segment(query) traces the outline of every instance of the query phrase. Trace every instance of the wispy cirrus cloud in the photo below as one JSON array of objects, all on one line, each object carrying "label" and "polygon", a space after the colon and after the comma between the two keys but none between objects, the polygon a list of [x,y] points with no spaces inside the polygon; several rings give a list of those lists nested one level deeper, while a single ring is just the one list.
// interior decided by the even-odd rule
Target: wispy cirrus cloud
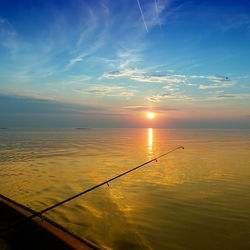
[{"label": "wispy cirrus cloud", "polygon": [[226,76],[214,75],[210,76],[212,75],[209,76],[199,75],[191,75],[190,78],[205,78],[210,79],[214,80],[212,79],[219,80],[228,80],[228,77]]},{"label": "wispy cirrus cloud", "polygon": [[148,97],[146,97],[147,100],[154,103],[159,103],[163,100],[165,99],[179,101],[217,101],[233,99],[235,100],[238,99],[245,99],[250,98],[250,94],[226,94],[213,96],[199,97],[195,96],[179,95],[178,95],[166,93],[162,94],[159,94]]},{"label": "wispy cirrus cloud", "polygon": [[141,70],[136,68],[127,68],[122,70],[105,73],[104,72],[103,77],[110,79],[112,79],[122,77],[127,77],[131,79],[132,80],[140,82],[152,82],[161,83],[165,82],[176,83],[184,82],[186,77],[185,75],[164,74],[146,72],[145,70]]},{"label": "wispy cirrus cloud", "polygon": [[[103,62],[105,66],[108,66],[113,69],[117,69],[121,71],[125,70],[126,71],[130,69],[134,69],[138,62],[139,63],[143,61],[141,53],[142,48],[135,48],[131,47],[119,46],[119,48],[115,50],[115,55],[111,57],[107,58],[103,57],[96,57],[97,62]],[[109,75],[109,73],[104,73],[104,75],[108,75],[106,76],[111,77],[111,76],[112,75],[108,76]]]},{"label": "wispy cirrus cloud", "polygon": [[76,48],[80,50],[84,42],[94,36],[94,33],[98,27],[98,16],[96,16],[95,12],[88,6],[84,5],[83,10],[83,11],[88,18],[83,23],[81,20],[80,24],[81,23],[78,28],[79,35],[76,44]]},{"label": "wispy cirrus cloud", "polygon": [[[139,7],[139,3],[142,11],[143,9],[143,13],[141,10],[141,15],[146,31],[148,32],[153,28],[158,25],[161,30],[161,25],[166,21],[166,17],[173,14],[179,7],[171,7],[172,2],[175,2],[172,0],[167,0],[169,1],[161,0],[157,0],[145,2],[140,2],[137,0],[139,2],[138,5]],[[167,14],[163,15],[162,15],[164,11],[167,11]]]},{"label": "wispy cirrus cloud", "polygon": [[155,26],[155,25],[159,25],[159,26],[161,30],[161,17],[160,19],[161,14],[166,7],[168,6],[171,1],[162,1],[154,0],[154,2],[149,2],[144,6],[145,10],[145,14],[142,8],[140,0],[137,0],[138,7],[140,12],[141,16],[146,32],[149,32],[149,28],[151,28]]},{"label": "wispy cirrus cloud", "polygon": [[123,77],[127,77],[132,80],[140,82],[163,83],[175,84],[178,83],[185,83],[190,86],[197,86],[197,84],[194,84],[187,81],[189,81],[193,79],[203,79],[209,82],[216,83],[219,85],[208,85],[200,84],[200,89],[212,88],[232,86],[235,82],[236,81],[232,81],[226,76],[208,75],[210,76],[202,75],[192,75],[170,74],[166,74],[159,72],[153,73],[155,72],[148,72],[145,70],[143,70],[135,68],[126,68],[124,69],[106,73],[103,74],[103,77],[110,79],[113,79]]},{"label": "wispy cirrus cloud", "polygon": [[81,55],[73,59],[71,59],[68,65],[69,66],[71,66],[78,62],[83,61],[83,57],[86,55]]},{"label": "wispy cirrus cloud", "polygon": [[135,64],[141,61],[142,61],[140,54],[139,55],[140,51],[139,49],[124,48],[117,50],[117,60],[119,64],[118,65],[119,68],[123,69],[127,67],[131,67],[131,65]]},{"label": "wispy cirrus cloud", "polygon": [[228,76],[214,75],[208,75],[210,76],[202,75],[190,75],[192,76],[188,76],[192,79],[206,79],[211,80],[211,81],[216,83],[221,82],[229,81],[230,80]]},{"label": "wispy cirrus cloud", "polygon": [[200,84],[199,89],[208,89],[219,88],[223,87],[220,85],[201,85]]},{"label": "wispy cirrus cloud", "polygon": [[75,57],[71,59],[70,60],[67,66],[67,68],[69,68],[75,64],[75,63],[83,61],[84,58],[89,56],[93,54],[99,50],[97,49],[100,49],[104,44],[104,40],[101,38],[98,39],[100,40],[97,40],[95,44],[92,45],[87,49],[82,52],[79,52],[78,56]]},{"label": "wispy cirrus cloud", "polygon": [[230,87],[234,85],[235,85],[236,81],[219,81],[219,80],[217,81],[221,84],[204,85],[203,84],[199,85],[199,89],[207,89],[222,88]]},{"label": "wispy cirrus cloud", "polygon": [[97,9],[87,3],[84,2],[79,5],[81,12],[79,12],[87,17],[84,20],[81,15],[76,17],[77,21],[75,29],[77,31],[75,41],[75,46],[71,48],[70,53],[74,57],[69,60],[67,67],[68,69],[78,62],[82,62],[85,58],[91,56],[100,50],[105,44],[106,40],[108,36],[109,20],[109,9],[105,3],[101,3],[102,8]]},{"label": "wispy cirrus cloud", "polygon": [[159,94],[148,97],[146,97],[147,100],[154,103],[159,103],[164,99],[176,100],[181,101],[193,100],[193,98],[185,95],[176,95],[169,93],[165,93],[163,94]]},{"label": "wispy cirrus cloud", "polygon": [[166,82],[171,83],[178,83],[185,82],[185,76],[179,75],[167,75],[153,74],[151,75],[141,75],[133,76],[132,79],[136,81],[143,82],[149,82],[162,83]]},{"label": "wispy cirrus cloud", "polygon": [[22,41],[18,35],[18,33],[13,26],[7,19],[3,18],[0,17],[0,45],[8,49],[13,53],[15,53],[21,50],[22,49],[27,49],[30,45],[26,42]]},{"label": "wispy cirrus cloud", "polygon": [[137,0],[137,2],[141,15],[145,28],[148,33],[148,28],[146,23],[145,20],[144,15],[142,10],[141,5],[139,0]]},{"label": "wispy cirrus cloud", "polygon": [[156,18],[158,22],[160,29],[162,30],[161,24],[161,20],[160,20],[159,16],[161,12],[161,8],[158,7],[158,2],[159,1],[155,0],[155,8]]},{"label": "wispy cirrus cloud", "polygon": [[163,86],[162,88],[170,92],[174,92],[175,91],[180,89],[177,87],[173,87],[173,85],[166,85],[168,86]]},{"label": "wispy cirrus cloud", "polygon": [[241,28],[245,28],[249,29],[250,23],[250,19],[248,14],[243,13],[239,14],[233,13],[234,14],[224,13],[221,15],[221,19],[218,20],[216,27],[224,32],[235,29]]},{"label": "wispy cirrus cloud", "polygon": [[132,79],[132,78],[138,76],[136,75],[141,75],[146,73],[145,71],[134,68],[126,68],[126,69],[114,71],[112,72],[104,73],[103,76],[105,78],[112,79],[122,77],[128,77]]},{"label": "wispy cirrus cloud", "polygon": [[157,112],[166,111],[175,111],[178,109],[164,106],[125,106],[123,107],[122,108],[122,109],[132,111],[139,111],[137,112],[146,111],[153,111]]},{"label": "wispy cirrus cloud", "polygon": [[127,88],[120,86],[111,86],[99,85],[95,85],[97,86],[90,87],[86,89],[78,89],[74,91],[84,94],[92,94],[96,95],[113,96],[128,97],[132,97],[135,95],[136,91],[135,89],[131,90],[127,90]]}]

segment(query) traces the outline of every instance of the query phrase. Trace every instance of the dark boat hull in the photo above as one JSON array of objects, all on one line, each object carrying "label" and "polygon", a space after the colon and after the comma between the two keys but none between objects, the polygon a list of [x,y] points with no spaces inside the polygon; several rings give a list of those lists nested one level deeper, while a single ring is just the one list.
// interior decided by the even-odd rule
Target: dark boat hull
[{"label": "dark boat hull", "polygon": [[[0,249],[26,249],[39,250],[58,249],[62,250],[67,249],[101,249],[92,243],[86,240],[84,240],[74,235],[63,228],[59,225],[52,221],[45,218],[35,217],[31,220],[28,220],[7,231],[0,234]],[[35,213],[35,212],[28,208],[22,205],[17,203],[2,195],[0,195],[0,229],[7,227],[12,224],[28,217]]]}]

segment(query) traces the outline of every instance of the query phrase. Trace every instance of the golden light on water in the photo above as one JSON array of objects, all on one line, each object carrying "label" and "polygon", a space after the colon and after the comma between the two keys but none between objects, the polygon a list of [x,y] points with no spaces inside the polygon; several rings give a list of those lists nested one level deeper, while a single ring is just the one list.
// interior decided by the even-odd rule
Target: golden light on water
[{"label": "golden light on water", "polygon": [[153,130],[154,129],[150,128],[148,130],[148,150],[149,154],[152,154],[152,150],[153,138]]},{"label": "golden light on water", "polygon": [[147,118],[149,119],[153,119],[155,116],[155,114],[150,112],[151,113],[147,113]]},{"label": "golden light on water", "polygon": [[[114,182],[108,187],[99,189],[81,198],[72,200],[67,206],[61,206],[45,215],[80,237],[94,239],[98,245],[111,249],[130,249],[132,244],[137,249],[182,249],[184,244],[189,249],[204,249],[204,244],[208,244],[208,249],[213,249],[213,240],[220,243],[218,249],[249,249],[249,236],[246,232],[246,224],[250,219],[249,209],[250,183],[249,155],[250,139],[250,134],[248,130],[175,130],[152,128],[154,121],[149,119],[148,123],[150,128],[136,129],[45,130],[25,131],[0,131],[1,144],[6,145],[0,148],[1,176],[0,187],[1,193],[35,210],[39,211],[48,205],[57,203],[64,199],[100,183],[141,163],[162,154],[168,150],[180,145],[186,146],[188,153],[178,151],[159,161],[157,168],[155,162],[148,166]],[[235,217],[238,224],[238,234],[235,234]],[[212,234],[207,234],[207,225],[211,226]],[[186,235],[180,243],[180,232]],[[225,228],[230,238],[225,237]],[[146,113],[143,113],[143,118],[147,119]],[[197,234],[203,241],[197,240]],[[156,114],[158,120],[161,114]],[[143,238],[137,237],[143,234]]]}]

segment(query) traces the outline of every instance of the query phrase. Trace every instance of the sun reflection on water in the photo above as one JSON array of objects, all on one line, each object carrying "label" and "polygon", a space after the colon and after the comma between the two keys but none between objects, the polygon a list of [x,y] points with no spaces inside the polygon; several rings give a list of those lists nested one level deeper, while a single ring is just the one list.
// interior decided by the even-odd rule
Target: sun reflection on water
[{"label": "sun reflection on water", "polygon": [[151,156],[153,152],[152,150],[153,138],[153,129],[152,128],[148,128],[148,150],[149,156]]}]

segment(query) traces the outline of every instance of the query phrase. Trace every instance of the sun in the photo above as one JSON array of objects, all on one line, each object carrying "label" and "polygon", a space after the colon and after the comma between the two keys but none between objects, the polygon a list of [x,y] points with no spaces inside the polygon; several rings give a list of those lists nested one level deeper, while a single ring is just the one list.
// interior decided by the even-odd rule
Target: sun
[{"label": "sun", "polygon": [[153,119],[155,116],[155,114],[153,113],[147,113],[147,118],[149,119]]}]

